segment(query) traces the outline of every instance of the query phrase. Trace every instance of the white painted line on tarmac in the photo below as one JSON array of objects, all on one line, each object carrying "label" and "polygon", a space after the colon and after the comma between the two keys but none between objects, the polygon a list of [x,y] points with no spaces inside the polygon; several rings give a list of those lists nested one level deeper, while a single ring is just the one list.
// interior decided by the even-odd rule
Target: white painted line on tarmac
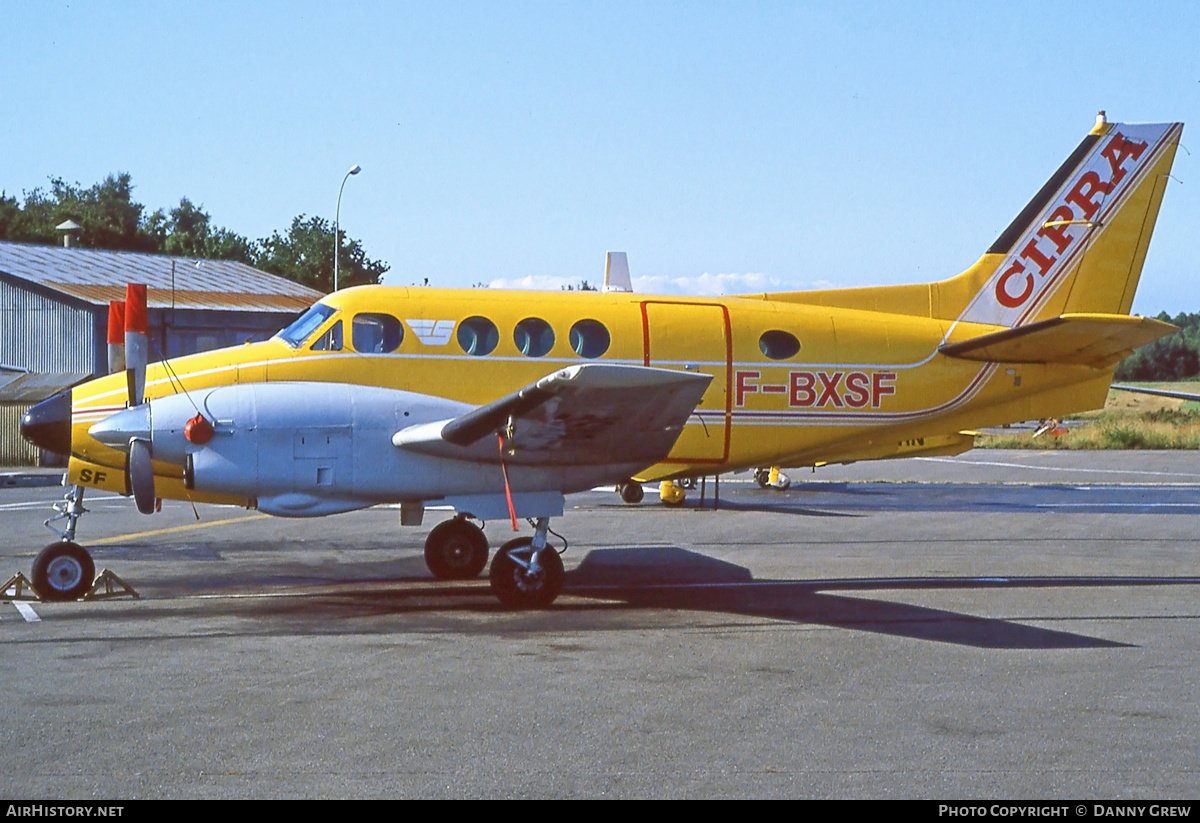
[{"label": "white painted line on tarmac", "polygon": [[13,605],[26,621],[30,623],[40,622],[40,617],[35,611],[29,603],[18,601],[13,601]]},{"label": "white painted line on tarmac", "polygon": [[[62,498],[58,498],[36,501],[28,501],[16,503],[0,504],[0,511],[7,510],[38,509],[51,509],[54,504],[60,502]],[[98,495],[88,497],[87,505],[92,506],[99,504],[110,505],[116,503],[121,503],[129,499],[119,495]]]},{"label": "white painted line on tarmac", "polygon": [[1189,503],[1185,502],[1170,503],[1124,502],[1112,502],[1096,501],[1094,502],[1066,503],[1035,503],[1036,507],[1059,508],[1082,507],[1100,507],[1104,508],[1117,507],[1146,508],[1200,508],[1200,502]]},{"label": "white painted line on tarmac", "polygon": [[949,458],[927,457],[916,457],[912,459],[930,462],[940,462],[963,466],[991,466],[1057,472],[1075,472],[1148,475],[1155,476],[1170,476],[1200,478],[1200,474],[1196,473],[1153,471],[1145,470],[1112,470],[1089,468],[1080,468],[1053,466],[1037,466],[1024,464],[994,461],[960,460]]}]

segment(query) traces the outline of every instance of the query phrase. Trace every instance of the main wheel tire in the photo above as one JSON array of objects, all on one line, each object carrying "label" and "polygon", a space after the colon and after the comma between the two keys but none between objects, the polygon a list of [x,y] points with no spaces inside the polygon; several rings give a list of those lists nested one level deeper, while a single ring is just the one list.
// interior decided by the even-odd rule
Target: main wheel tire
[{"label": "main wheel tire", "polygon": [[680,479],[677,484],[682,488],[688,490],[693,490],[696,488],[697,484],[696,478],[692,477],[686,477]]},{"label": "main wheel tire", "polygon": [[768,468],[755,468],[753,475],[754,479],[758,486],[763,489],[768,488],[770,472]]},{"label": "main wheel tire", "polygon": [[563,587],[565,576],[563,564],[558,552],[548,545],[539,556],[540,570],[532,576],[510,556],[512,551],[527,548],[533,543],[531,537],[513,539],[503,545],[492,560],[489,576],[492,591],[502,604],[511,608],[531,609],[547,607],[554,602]]},{"label": "main wheel tire", "polygon": [[95,564],[87,551],[73,542],[64,541],[49,545],[36,556],[32,569],[32,582],[39,595],[46,601],[65,601],[78,600],[90,590],[95,576]]},{"label": "main wheel tire", "polygon": [[643,486],[639,483],[631,480],[621,485],[619,489],[620,495],[623,501],[627,504],[634,505],[638,504],[643,500],[644,494]]},{"label": "main wheel tire", "polygon": [[442,522],[430,532],[425,543],[424,555],[427,566],[436,578],[446,580],[463,580],[476,578],[487,565],[489,550],[488,540],[480,528],[465,520],[456,519]]}]

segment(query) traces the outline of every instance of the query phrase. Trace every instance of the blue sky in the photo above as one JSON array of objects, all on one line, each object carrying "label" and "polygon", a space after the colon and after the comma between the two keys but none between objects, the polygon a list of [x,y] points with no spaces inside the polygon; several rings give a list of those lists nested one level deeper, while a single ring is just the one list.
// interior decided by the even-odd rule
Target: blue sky
[{"label": "blue sky", "polygon": [[1134,308],[1140,312],[1200,310],[1200,139],[1200,3],[706,3],[246,3],[6,2],[0,3],[0,55],[3,65],[0,189],[17,196],[56,175],[87,186],[118,170],[132,174],[137,199],[150,208],[171,207],[185,195],[209,212],[216,224],[257,239],[306,213],[333,218],[341,176],[356,162],[364,171],[347,183],[340,213],[344,229],[392,267],[384,282],[463,286],[476,283],[557,285],[601,278],[606,250],[627,251],[635,283],[645,290],[710,292],[918,282],[952,276],[972,264],[1106,110],[1113,121],[1189,122],[1169,187]]}]

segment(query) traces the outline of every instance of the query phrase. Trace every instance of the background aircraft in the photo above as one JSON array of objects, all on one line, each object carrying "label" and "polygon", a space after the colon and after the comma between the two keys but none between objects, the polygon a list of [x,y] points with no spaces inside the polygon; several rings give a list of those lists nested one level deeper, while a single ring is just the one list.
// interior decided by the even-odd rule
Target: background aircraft
[{"label": "background aircraft", "polygon": [[173,360],[92,381],[33,407],[22,423],[26,437],[47,449],[70,454],[68,528],[34,563],[34,584],[45,597],[74,598],[85,592],[95,568],[73,537],[85,487],[132,494],[142,512],[153,513],[160,498],[240,504],[281,516],[309,517],[399,502],[402,524],[419,524],[427,501],[449,504],[459,515],[431,530],[426,543],[427,565],[438,578],[474,577],[485,568],[490,548],[475,520],[532,518],[534,535],[504,543],[491,562],[490,584],[501,601],[512,606],[545,606],[563,586],[563,561],[548,541],[550,519],[563,513],[565,494],[602,484],[662,480],[762,466],[869,459],[917,450],[965,448],[958,431],[1101,407],[1116,363],[1136,347],[1172,331],[1173,325],[1128,315],[1182,128],[1180,124],[1109,124],[1101,114],[1095,127],[979,260],[956,278],[926,284],[711,298],[667,298],[616,292],[533,293],[368,286],[330,294],[272,340]]}]

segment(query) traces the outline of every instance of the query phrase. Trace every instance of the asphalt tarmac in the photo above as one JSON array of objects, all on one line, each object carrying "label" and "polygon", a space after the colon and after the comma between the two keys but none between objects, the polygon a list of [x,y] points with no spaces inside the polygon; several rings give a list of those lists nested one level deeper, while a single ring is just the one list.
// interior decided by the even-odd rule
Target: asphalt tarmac
[{"label": "asphalt tarmac", "polygon": [[[489,594],[486,578],[452,585],[433,580],[421,559],[424,537],[447,513],[427,510],[424,527],[400,529],[398,510],[384,508],[308,521],[279,520],[236,509],[166,503],[161,514],[145,518],[123,497],[90,496],[78,539],[142,597],[73,603],[0,604],[2,651],[0,795],[6,798],[480,797],[1187,798],[1200,794],[1200,457],[1193,453],[973,452],[958,458],[867,463],[795,474],[788,492],[760,490],[745,477],[722,478],[720,511],[707,507],[663,508],[649,486],[642,506],[625,507],[611,491],[576,495],[552,528],[568,537],[566,591],[550,610],[507,612]],[[40,526],[60,488],[0,487],[0,579],[22,570],[53,536]],[[485,529],[494,547],[510,537],[510,525],[492,522]]]}]

